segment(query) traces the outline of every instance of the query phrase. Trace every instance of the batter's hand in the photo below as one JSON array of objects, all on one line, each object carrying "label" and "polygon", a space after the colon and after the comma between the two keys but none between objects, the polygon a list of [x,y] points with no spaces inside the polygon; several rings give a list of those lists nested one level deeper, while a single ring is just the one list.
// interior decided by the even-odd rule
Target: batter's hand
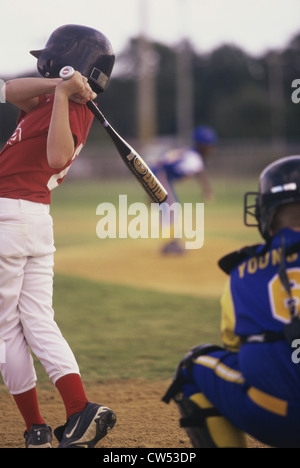
[{"label": "batter's hand", "polygon": [[67,80],[63,80],[58,84],[56,88],[57,90],[65,93],[69,99],[75,102],[80,104],[84,104],[90,100],[94,99],[98,96],[93,91],[89,85],[87,78],[83,76],[76,70],[73,77]]},{"label": "batter's hand", "polygon": [[83,82],[83,86],[80,92],[78,92],[70,96],[70,100],[71,100],[80,104],[85,104],[90,100],[94,100],[97,96],[97,94],[93,91],[88,83],[88,79],[86,77],[82,76],[81,75]]}]

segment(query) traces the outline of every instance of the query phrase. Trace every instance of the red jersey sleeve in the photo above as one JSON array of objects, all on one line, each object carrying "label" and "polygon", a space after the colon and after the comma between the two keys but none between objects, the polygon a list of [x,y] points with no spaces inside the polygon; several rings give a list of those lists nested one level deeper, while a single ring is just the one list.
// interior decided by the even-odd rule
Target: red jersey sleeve
[{"label": "red jersey sleeve", "polygon": [[4,147],[0,154],[0,197],[22,199],[49,204],[51,200],[51,190],[59,185],[64,179],[72,163],[76,158],[86,141],[93,119],[93,115],[85,105],[69,102],[69,121],[75,144],[75,150],[72,157],[63,168],[57,169],[50,168],[47,158],[47,136],[52,113],[54,95],[40,96],[38,106],[31,111],[27,113],[21,111],[17,120],[18,125],[15,131]]},{"label": "red jersey sleeve", "polygon": [[93,115],[89,109],[84,105],[77,104],[71,101],[70,100],[69,108],[69,112],[70,128],[75,140],[75,146],[77,146],[79,142],[85,144],[88,134],[90,127],[87,130],[86,125],[86,121],[93,120]]}]

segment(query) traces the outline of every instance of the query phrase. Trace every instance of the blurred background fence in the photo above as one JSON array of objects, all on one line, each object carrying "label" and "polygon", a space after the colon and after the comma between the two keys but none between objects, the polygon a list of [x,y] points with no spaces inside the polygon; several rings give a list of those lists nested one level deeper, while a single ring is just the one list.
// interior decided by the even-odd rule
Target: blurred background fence
[{"label": "blurred background fence", "polygon": [[[182,38],[177,46],[170,47],[150,40],[142,34],[138,37],[130,39],[116,59],[116,64],[107,91],[98,97],[97,102],[109,121],[116,129],[149,163],[158,158],[163,151],[178,146],[189,145],[191,132],[196,125],[207,124],[215,128],[219,136],[219,142],[208,166],[211,174],[238,176],[257,175],[266,164],[283,155],[300,153],[300,41],[300,33],[279,50],[270,50],[259,56],[253,56],[235,45],[223,44],[210,52],[203,54],[196,52],[188,40]],[[105,131],[99,127],[98,122],[94,122],[84,151],[84,157],[80,157],[70,172],[70,177],[102,177],[109,178],[130,177]],[[14,130],[18,110],[8,103],[0,105],[0,145],[4,144]],[[21,76],[37,76],[37,71],[31,71]],[[299,81],[299,92],[292,84]],[[16,77],[6,76],[3,81]]]},{"label": "blurred background fence", "polygon": [[[300,139],[288,142],[284,146],[280,145],[277,149],[269,140],[247,139],[239,139],[234,140],[221,140],[215,149],[207,165],[208,170],[210,175],[215,176],[251,178],[256,178],[265,166],[276,159],[287,155],[300,154]],[[98,143],[88,143],[83,150],[80,156],[73,165],[68,175],[69,178],[103,178],[107,179],[122,178],[132,178],[126,167],[119,157],[115,148],[111,142],[106,140]],[[145,148],[145,151],[140,155],[149,163],[156,160],[165,150],[175,147],[178,143],[175,137],[163,137],[156,139],[151,146]],[[131,139],[130,143],[135,149],[138,145],[138,141]]]}]

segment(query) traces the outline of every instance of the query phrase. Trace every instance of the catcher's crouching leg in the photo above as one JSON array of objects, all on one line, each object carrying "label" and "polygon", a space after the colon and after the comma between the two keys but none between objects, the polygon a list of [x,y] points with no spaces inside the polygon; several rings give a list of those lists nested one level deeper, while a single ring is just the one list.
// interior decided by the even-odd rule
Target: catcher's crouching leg
[{"label": "catcher's crouching leg", "polygon": [[204,355],[217,350],[222,350],[222,348],[214,345],[207,344],[194,347],[189,352],[183,359],[179,365],[174,376],[173,382],[168,390],[162,400],[168,403],[172,398],[176,403],[181,415],[180,424],[185,430],[194,448],[247,448],[247,443],[245,434],[229,422],[207,399],[202,393],[195,393],[188,398],[184,398],[181,391],[182,385],[188,382],[187,381],[181,370],[186,369],[188,373],[191,369],[196,358],[201,355]]}]

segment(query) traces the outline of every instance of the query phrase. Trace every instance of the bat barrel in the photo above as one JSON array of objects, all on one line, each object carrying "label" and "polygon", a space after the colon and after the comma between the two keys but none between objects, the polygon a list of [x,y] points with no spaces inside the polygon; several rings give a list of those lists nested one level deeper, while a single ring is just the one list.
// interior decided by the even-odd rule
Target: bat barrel
[{"label": "bat barrel", "polygon": [[154,202],[158,203],[162,203],[167,199],[168,193],[158,179],[153,173],[146,163],[136,151],[119,135],[109,123],[96,104],[92,101],[88,101],[86,105],[103,126],[110,137],[124,162],[129,169],[146,191]]},{"label": "bat barrel", "polygon": [[130,168],[133,173],[137,178],[140,183],[148,193],[154,202],[158,203],[162,203],[166,200],[168,196],[167,192],[161,183],[138,153],[137,154],[134,150],[126,157]]},{"label": "bat barrel", "polygon": [[137,152],[117,133],[111,125],[107,123],[108,125],[104,127],[111,138],[121,157],[127,166],[155,203],[163,203],[167,198],[168,194],[167,192],[161,183],[151,170],[147,164]]}]

